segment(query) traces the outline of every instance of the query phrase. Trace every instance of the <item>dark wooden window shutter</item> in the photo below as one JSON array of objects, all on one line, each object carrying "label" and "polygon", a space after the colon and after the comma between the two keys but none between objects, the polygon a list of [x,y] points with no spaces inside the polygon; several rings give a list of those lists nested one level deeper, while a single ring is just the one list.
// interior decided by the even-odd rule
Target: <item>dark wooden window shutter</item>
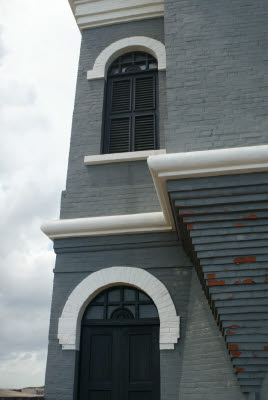
[{"label": "dark wooden window shutter", "polygon": [[145,53],[134,52],[118,58],[111,66],[108,75],[106,94],[106,110],[104,123],[105,127],[103,146],[103,153],[113,153],[156,149],[158,145],[157,136],[158,107],[157,100],[157,67],[156,60],[151,56]]},{"label": "dark wooden window shutter", "polygon": [[139,110],[154,109],[155,107],[155,80],[153,75],[150,75],[152,76],[138,78],[138,76],[135,80],[135,110]]},{"label": "dark wooden window shutter", "polygon": [[130,149],[130,119],[131,118],[128,117],[124,118],[117,118],[111,119],[110,126],[110,140],[109,147],[110,153],[125,152],[129,151]]},{"label": "dark wooden window shutter", "polygon": [[124,79],[122,80],[115,80],[113,81],[112,90],[112,113],[130,112],[131,108],[131,80],[129,79]]},{"label": "dark wooden window shutter", "polygon": [[147,115],[140,115],[135,117],[134,134],[134,142],[135,140],[134,149],[135,151],[144,150],[149,150],[154,149],[156,148],[155,137],[155,115],[153,114],[149,114]]}]

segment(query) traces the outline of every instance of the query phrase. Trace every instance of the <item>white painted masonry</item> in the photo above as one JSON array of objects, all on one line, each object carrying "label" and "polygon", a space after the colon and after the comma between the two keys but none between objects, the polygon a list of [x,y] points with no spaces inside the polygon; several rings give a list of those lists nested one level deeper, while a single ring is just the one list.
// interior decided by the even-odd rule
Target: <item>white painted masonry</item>
[{"label": "white painted masonry", "polygon": [[114,153],[97,155],[87,156],[84,157],[84,164],[87,165],[105,164],[110,163],[116,163],[128,161],[134,161],[147,160],[148,157],[152,155],[165,154],[167,150],[163,149],[160,149],[162,150],[156,150],[136,151],[130,152]]},{"label": "white painted masonry", "polygon": [[162,212],[108,216],[104,217],[82,218],[67,219],[44,222],[41,227],[42,231],[51,239],[71,237],[113,235],[152,232],[164,232],[174,230],[174,223],[166,186],[167,180],[174,179],[193,178],[193,177],[237,174],[255,172],[268,171],[268,145],[260,145],[262,146],[240,147],[226,149],[199,151],[184,153],[161,154],[150,156],[147,161],[152,175]]},{"label": "white painted masonry", "polygon": [[159,336],[160,349],[173,349],[175,344],[180,336],[180,318],[176,313],[176,309],[168,291],[164,285],[155,277],[146,271],[140,268],[126,267],[112,267],[100,270],[86,277],[72,292],[66,302],[59,320],[58,327],[58,338],[63,350],[79,350],[81,321],[85,309],[92,299],[101,291],[109,287],[123,284],[135,287],[145,292],[154,302],[158,310],[160,322],[160,338]]},{"label": "white painted masonry", "polygon": [[172,227],[168,226],[162,212],[156,212],[152,213],[146,213],[98,217],[84,218],[64,219],[44,222],[41,227],[41,230],[50,237],[50,239],[74,237],[102,236],[107,235],[139,233],[171,231]]},{"label": "white painted masonry", "polygon": [[149,157],[148,164],[151,171],[158,179],[180,179],[206,176],[210,176],[256,172],[264,171],[268,171],[268,145],[260,145],[256,146],[229,148],[181,153],[172,153]]},{"label": "white painted masonry", "polygon": [[121,0],[69,0],[75,19],[80,30],[101,26],[130,21],[160,17],[164,15],[164,4],[163,0],[127,0],[129,1]]},{"label": "white painted masonry", "polygon": [[162,211],[160,212],[89,218],[70,219],[50,221],[44,222],[41,227],[42,231],[50,237],[50,239],[72,237],[109,235],[151,232],[170,231],[174,228],[174,223],[166,186],[167,181],[173,179],[181,179],[194,177],[223,175],[255,172],[268,171],[268,145],[212,150],[183,153],[162,154],[150,156],[147,161],[152,175]]},{"label": "white painted masonry", "polygon": [[98,79],[105,78],[108,69],[111,63],[118,57],[128,51],[144,51],[149,53],[155,57],[158,61],[158,70],[161,71],[166,69],[166,55],[165,46],[159,41],[148,37],[142,36],[134,36],[119,40],[113,43],[104,49],[99,55],[96,59],[94,64],[93,69],[87,72],[87,79]]},{"label": "white painted masonry", "polygon": [[154,183],[164,216],[168,225],[173,225],[173,219],[172,212],[166,187],[166,181],[174,179],[180,179],[198,177],[225,175],[244,173],[268,171],[268,145],[261,145],[259,146],[241,147],[181,153],[177,153],[165,154],[157,156],[152,156],[148,158],[147,162],[153,178]]}]

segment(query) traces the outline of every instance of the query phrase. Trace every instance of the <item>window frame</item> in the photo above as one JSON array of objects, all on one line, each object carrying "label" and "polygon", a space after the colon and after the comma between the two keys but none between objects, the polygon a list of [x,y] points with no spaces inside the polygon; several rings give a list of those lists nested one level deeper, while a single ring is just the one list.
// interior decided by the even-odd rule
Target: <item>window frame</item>
[{"label": "window frame", "polygon": [[[125,285],[117,285],[105,289],[96,295],[89,303],[84,311],[81,322],[82,326],[97,325],[139,325],[148,324],[159,325],[160,322],[158,310],[153,300],[148,295],[148,294],[137,288]],[[133,319],[126,319],[122,320],[114,319],[111,316],[114,312],[120,309],[126,309],[130,306],[134,307]],[[154,306],[157,316],[151,316],[141,317],[141,306]],[[87,318],[88,311],[96,306],[98,307],[102,307],[102,318]],[[120,292],[120,300],[110,300],[109,295],[114,291]],[[125,290],[129,289],[134,293],[134,299],[125,299]],[[113,307],[113,306],[117,308],[111,312],[109,316],[109,307]],[[145,299],[140,299],[141,294],[145,294]],[[100,296],[104,299],[99,300]]]},{"label": "window frame", "polygon": [[[105,83],[104,92],[102,127],[101,154],[119,154],[124,152],[147,151],[151,151],[158,150],[160,145],[159,132],[159,86],[158,67],[151,70],[136,72],[119,73],[114,75],[109,75],[109,69],[107,75],[107,79]],[[114,118],[125,118],[123,117],[130,118],[130,132],[129,149],[119,152],[114,153],[110,151],[110,121]],[[150,149],[135,149],[135,117],[142,115],[154,115],[154,148]],[[131,82],[131,110],[128,112],[116,113],[111,119],[112,113],[112,97],[113,81],[122,81],[129,78]],[[137,78],[151,76],[153,76],[154,82],[154,109],[135,110],[135,90]],[[111,64],[110,69],[117,60],[117,59]]]}]

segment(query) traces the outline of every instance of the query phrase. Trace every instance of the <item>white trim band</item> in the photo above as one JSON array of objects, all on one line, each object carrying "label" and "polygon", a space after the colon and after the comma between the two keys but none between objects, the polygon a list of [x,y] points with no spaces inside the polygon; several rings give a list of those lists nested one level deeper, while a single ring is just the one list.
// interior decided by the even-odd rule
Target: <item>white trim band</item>
[{"label": "white trim band", "polygon": [[153,213],[145,213],[137,214],[121,215],[102,217],[81,218],[57,220],[51,221],[47,221],[42,224],[41,229],[51,239],[74,237],[87,237],[92,236],[115,235],[126,234],[141,233],[154,232],[171,231],[172,227],[167,225],[162,212],[155,212]]},{"label": "white trim band", "polygon": [[164,15],[164,4],[163,0],[112,0],[69,0],[75,19],[80,30],[102,26],[116,24],[124,22],[160,17]]},{"label": "white trim band", "polygon": [[159,336],[160,349],[173,349],[175,344],[180,336],[180,318],[176,313],[176,309],[168,291],[164,284],[155,277],[146,271],[140,268],[126,267],[112,267],[100,270],[86,277],[72,292],[65,303],[58,325],[58,338],[63,350],[79,350],[80,344],[80,334],[81,320],[84,312],[87,306],[96,295],[103,290],[109,287],[123,284],[135,287],[145,292],[154,302],[158,311],[160,322],[160,338]]},{"label": "white trim band", "polygon": [[159,200],[162,212],[100,217],[49,221],[43,223],[41,229],[52,239],[59,238],[89,236],[109,235],[169,231],[174,230],[174,222],[166,186],[167,180],[211,176],[268,171],[268,145],[213,150],[183,153],[165,154],[154,155],[149,157],[147,161],[151,172]]},{"label": "white trim band", "polygon": [[158,179],[168,180],[171,179],[179,179],[195,177],[220,175],[227,174],[232,174],[268,171],[268,145],[257,146],[231,148],[211,150],[180,153],[174,153],[157,156],[152,156],[148,158],[148,164],[151,171]]},{"label": "white trim band", "polygon": [[164,149],[160,149],[162,150],[156,150],[138,151],[130,152],[114,153],[97,155],[87,156],[84,157],[84,164],[87,165],[92,165],[112,163],[117,163],[129,161],[131,162],[134,161],[147,160],[148,156],[154,155],[165,154],[166,150]]},{"label": "white trim band", "polygon": [[110,65],[116,58],[125,53],[129,51],[144,51],[149,53],[157,59],[158,63],[158,70],[161,71],[166,69],[166,53],[164,44],[157,40],[153,39],[149,37],[141,36],[135,36],[122,39],[115,42],[110,45],[103,50],[96,59],[94,64],[93,69],[87,72],[87,80],[106,78],[106,73]]},{"label": "white trim band", "polygon": [[150,156],[147,161],[149,168],[151,172],[163,213],[168,225],[174,226],[173,218],[166,185],[167,180],[209,176],[268,171],[268,145],[262,145],[260,146],[255,146],[201,151],[181,153],[174,153],[156,156]]}]

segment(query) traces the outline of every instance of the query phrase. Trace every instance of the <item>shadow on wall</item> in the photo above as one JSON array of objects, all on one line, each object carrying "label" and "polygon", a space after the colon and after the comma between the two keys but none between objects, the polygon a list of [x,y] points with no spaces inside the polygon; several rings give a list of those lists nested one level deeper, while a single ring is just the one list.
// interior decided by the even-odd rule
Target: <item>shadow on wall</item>
[{"label": "shadow on wall", "polygon": [[252,400],[241,392],[237,379],[226,349],[224,340],[219,331],[206,299],[195,271],[193,270],[188,313],[188,317],[185,338],[181,380],[179,396],[180,400],[245,400]]}]

